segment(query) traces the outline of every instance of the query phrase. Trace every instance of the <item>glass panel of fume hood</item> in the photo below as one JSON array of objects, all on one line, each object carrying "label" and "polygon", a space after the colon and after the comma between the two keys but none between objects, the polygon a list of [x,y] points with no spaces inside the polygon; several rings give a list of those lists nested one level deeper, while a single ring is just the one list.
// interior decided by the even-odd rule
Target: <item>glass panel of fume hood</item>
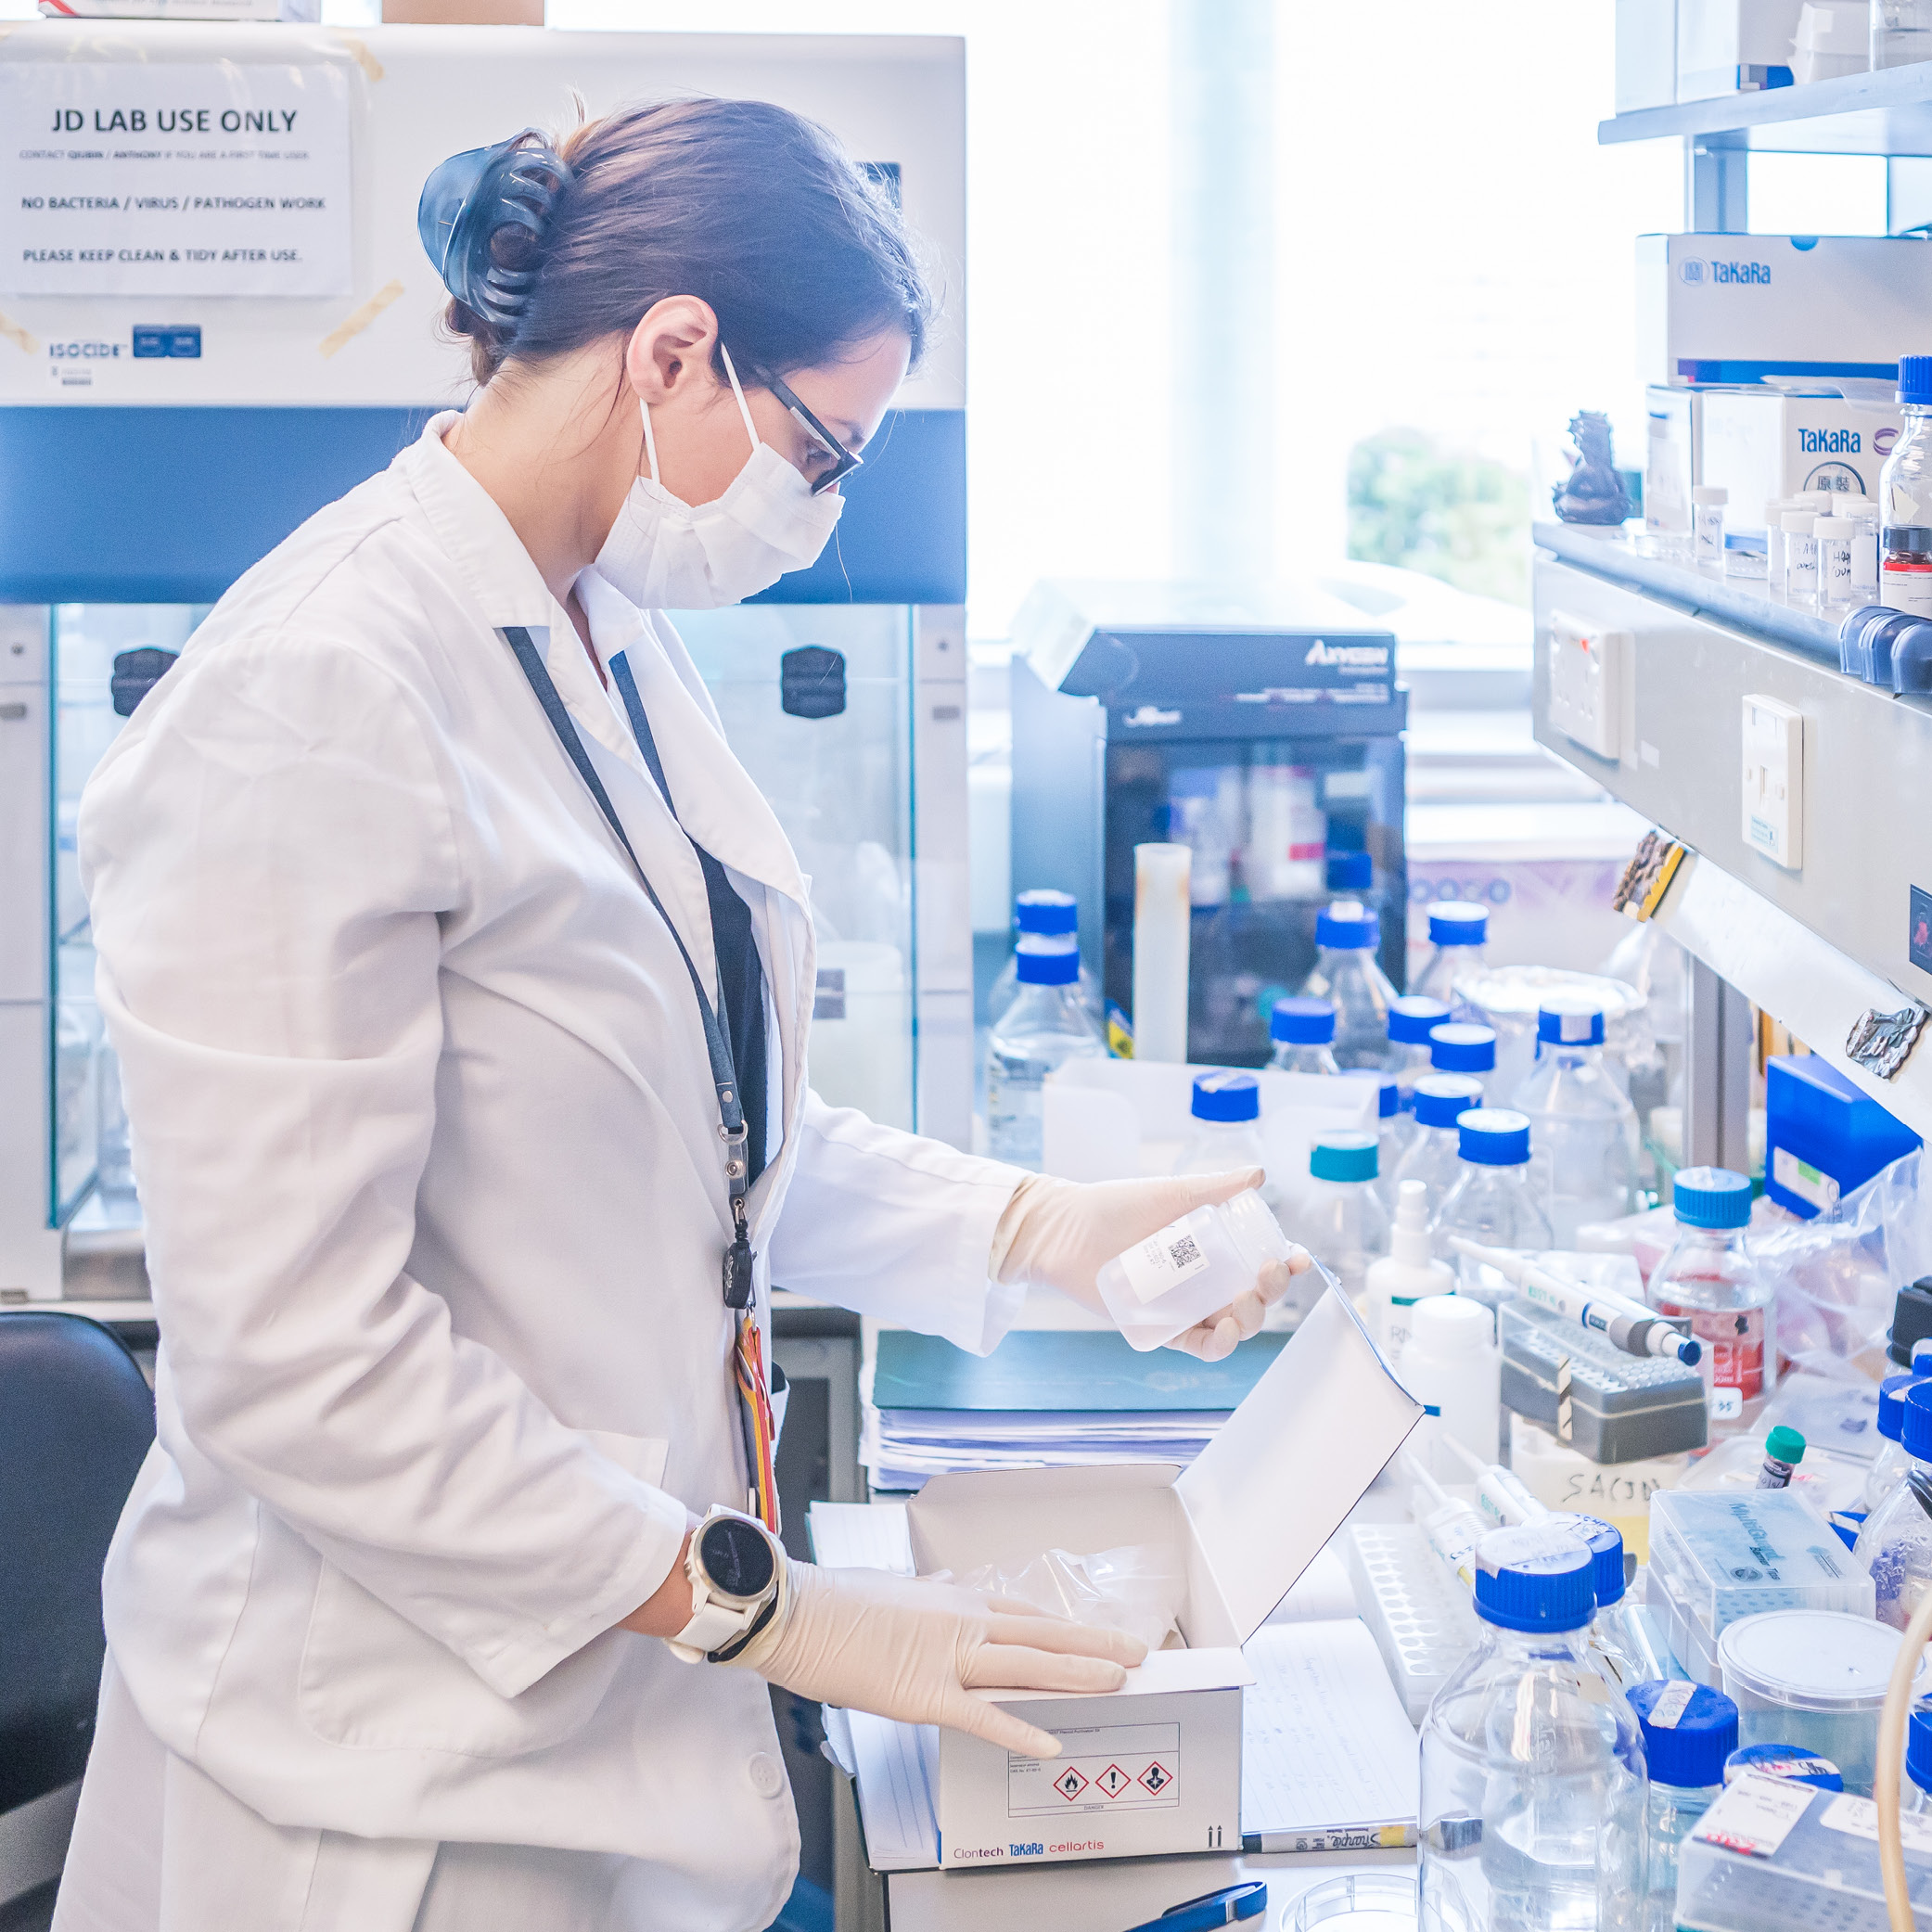
[{"label": "glass panel of fume hood", "polygon": [[[913,758],[911,734],[913,612],[904,606],[766,606],[671,614],[715,701],[734,753],[771,802],[810,882],[817,943],[818,990],[809,1051],[812,1084],[829,1104],[854,1106],[881,1122],[909,1128],[915,1124]],[[829,717],[799,716],[785,710],[782,659],[807,646],[835,652],[843,659],[845,708]]]},{"label": "glass panel of fume hood", "polygon": [[[1190,846],[1193,908],[1190,942],[1188,1058],[1197,1063],[1260,1067],[1270,1057],[1269,1018],[1274,1001],[1298,991],[1315,962],[1314,916],[1331,899],[1360,899],[1381,915],[1380,964],[1399,987],[1403,983],[1406,900],[1401,740],[1384,737],[1113,744],[1107,748],[1105,994],[1131,1013],[1135,844],[1167,840]],[[1365,878],[1330,886],[1329,863],[1360,867]]]},{"label": "glass panel of fume hood", "polygon": [[76,822],[81,794],[91,773],[124,723],[113,710],[109,685],[114,659],[121,653],[147,646],[178,652],[208,606],[56,605],[51,630],[53,690],[51,908],[54,938],[50,1100],[52,1113],[50,1222],[63,1226],[100,1174],[106,1221],[138,1220],[127,1162],[125,1127],[115,1059],[105,1042],[95,997],[92,934],[78,870]]}]

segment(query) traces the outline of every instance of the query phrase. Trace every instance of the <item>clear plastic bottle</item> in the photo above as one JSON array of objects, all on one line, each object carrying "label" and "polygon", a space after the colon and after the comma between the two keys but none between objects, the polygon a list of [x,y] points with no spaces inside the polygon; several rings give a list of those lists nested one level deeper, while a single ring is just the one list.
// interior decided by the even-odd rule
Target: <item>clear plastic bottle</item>
[{"label": "clear plastic bottle", "polygon": [[1414,1082],[1433,1070],[1430,1033],[1437,1027],[1452,1021],[1452,1008],[1440,998],[1411,993],[1395,1000],[1390,1006],[1388,1025],[1393,1062],[1391,1069],[1398,1082],[1402,1109],[1412,1108]]},{"label": "clear plastic bottle", "polygon": [[[1103,1301],[1131,1346],[1143,1352],[1161,1346],[1253,1286],[1261,1267],[1270,1260],[1287,1260],[1292,1247],[1258,1190],[1247,1190],[1224,1203],[1198,1208],[1102,1265],[1095,1281]],[[1311,1269],[1304,1277],[1319,1279]]]},{"label": "clear plastic bottle", "polygon": [[1645,1297],[1658,1311],[1673,1319],[1688,1318],[1691,1334],[1703,1345],[1700,1370],[1705,1381],[1713,1438],[1727,1436],[1752,1423],[1776,1384],[1777,1357],[1772,1291],[1749,1257],[1746,1234],[1751,1212],[1751,1184],[1746,1176],[1718,1168],[1681,1169],[1672,1182],[1677,1238],[1649,1279]]},{"label": "clear plastic bottle", "polygon": [[1932,355],[1907,355],[1900,358],[1897,394],[1903,420],[1903,432],[1881,471],[1877,493],[1880,516],[1879,600],[1888,607],[1932,618]]},{"label": "clear plastic bottle", "polygon": [[1378,1172],[1375,1189],[1388,1210],[1393,1213],[1393,1174],[1414,1132],[1414,1117],[1400,1110],[1399,1091],[1394,1075],[1371,1068],[1351,1068],[1344,1077],[1377,1083],[1377,1117],[1375,1131],[1377,1140]]},{"label": "clear plastic bottle", "polygon": [[1903,1631],[1932,1581],[1932,1383],[1920,1382],[1906,1391],[1902,1443],[1912,1464],[1887,1497],[1866,1516],[1854,1547],[1854,1556],[1873,1576],[1877,1619]]},{"label": "clear plastic bottle", "polygon": [[1874,70],[1932,60],[1932,0],[1871,0],[1869,59]]},{"label": "clear plastic bottle", "polygon": [[1396,992],[1375,960],[1380,935],[1378,917],[1358,901],[1336,901],[1316,916],[1317,956],[1315,966],[1301,991],[1304,996],[1324,1000],[1337,1013],[1335,1056],[1340,1068],[1369,1067],[1392,1069],[1387,1019]]},{"label": "clear plastic bottle", "polygon": [[1481,1641],[1439,1688],[1424,1721],[1420,1745],[1420,1922],[1486,1932],[1636,1932],[1642,1922],[1647,1780],[1637,1722],[1623,1698],[1608,1696],[1586,1653],[1586,1633],[1593,1607],[1591,1554],[1576,1538],[1538,1524],[1491,1531],[1477,1546],[1474,1606],[1483,1627]]},{"label": "clear plastic bottle", "polygon": [[1635,1112],[1622,1087],[1606,1068],[1604,1056],[1605,1017],[1600,1008],[1574,1005],[1542,1007],[1538,1020],[1538,1057],[1512,1106],[1529,1118],[1548,1196],[1556,1247],[1572,1249],[1580,1225],[1619,1219],[1630,1211],[1639,1132]]},{"label": "clear plastic bottle", "polygon": [[1377,1144],[1375,1134],[1351,1131],[1324,1133],[1315,1140],[1310,1158],[1311,1184],[1295,1205],[1294,1231],[1301,1245],[1328,1267],[1349,1296],[1362,1291],[1369,1264],[1389,1251],[1389,1218],[1374,1186],[1377,1174]]},{"label": "clear plastic bottle", "polygon": [[1910,1372],[1887,1376],[1880,1385],[1876,1427],[1884,1443],[1868,1470],[1860,1505],[1867,1516],[1884,1502],[1911,1467],[1912,1460],[1902,1445],[1902,1433],[1905,1412],[1904,1391],[1921,1378]]},{"label": "clear plastic bottle", "polygon": [[1593,1516],[1556,1513],[1550,1518],[1575,1532],[1592,1552],[1596,1606],[1589,1631],[1589,1645],[1600,1673],[1614,1689],[1626,1693],[1632,1684],[1669,1674],[1669,1663],[1628,1594],[1625,1578],[1625,1544],[1617,1526]]},{"label": "clear plastic bottle", "polygon": [[[1553,1232],[1530,1169],[1530,1125],[1523,1114],[1478,1107],[1458,1119],[1459,1174],[1431,1222],[1431,1238],[1438,1253],[1449,1259],[1448,1236],[1455,1233],[1490,1246],[1541,1252],[1555,1247]],[[1475,1265],[1464,1263],[1460,1271],[1463,1281],[1475,1286]]]},{"label": "clear plastic bottle", "polygon": [[1277,1000],[1271,1012],[1270,1031],[1273,1045],[1272,1067],[1284,1071],[1332,1076],[1340,1072],[1333,1050],[1337,1018],[1335,1008],[1324,999],[1301,997]]},{"label": "clear plastic bottle", "polygon": [[[1219,1068],[1196,1076],[1193,1083],[1191,1106],[1192,1131],[1182,1145],[1173,1171],[1176,1175],[1209,1174],[1267,1165],[1259,1132],[1259,1085],[1253,1073]],[[1272,1191],[1263,1187],[1264,1198]]]},{"label": "clear plastic bottle", "polygon": [[1465,1075],[1478,1081],[1484,1092],[1486,1105],[1500,1105],[1502,1097],[1496,1091],[1496,1032],[1490,1027],[1470,1022],[1452,1021],[1434,1028],[1429,1035],[1433,1072]]},{"label": "clear plastic bottle", "polygon": [[1482,1105],[1480,1082],[1464,1076],[1430,1075],[1418,1080],[1414,1092],[1414,1132],[1391,1178],[1395,1192],[1409,1179],[1421,1180],[1427,1190],[1427,1209],[1431,1221],[1461,1173],[1458,1120],[1463,1114]]},{"label": "clear plastic bottle", "polygon": [[1018,953],[1017,968],[1021,992],[992,1031],[988,1048],[986,1087],[990,1153],[995,1158],[1038,1171],[1043,1159],[1043,1087],[1047,1075],[1070,1058],[1106,1056],[1102,1038],[1078,999],[1078,947],[1070,951]]},{"label": "clear plastic bottle", "polygon": [[1646,1932],[1675,1932],[1679,1847],[1724,1789],[1724,1767],[1729,1755],[1737,1748],[1739,1716],[1737,1706],[1721,1692],[1683,1678],[1636,1683],[1625,1692],[1640,1727],[1647,1765],[1647,1894]]},{"label": "clear plastic bottle", "polygon": [[1487,969],[1487,908],[1466,901],[1439,901],[1427,908],[1428,936],[1432,949],[1410,990],[1413,993],[1437,999],[1450,1005],[1455,1017],[1480,1017],[1466,1002],[1459,1002],[1452,988],[1456,979],[1478,975]]},{"label": "clear plastic bottle", "polygon": [[[988,1024],[995,1026],[1020,992],[1017,962],[1021,952],[1049,952],[1077,949],[1078,906],[1074,895],[1047,889],[1037,889],[1016,895],[1014,915],[1016,949],[1001,968],[987,995]],[[1082,1005],[1104,1038],[1103,1004],[1098,984],[1083,964],[1075,981]]]}]

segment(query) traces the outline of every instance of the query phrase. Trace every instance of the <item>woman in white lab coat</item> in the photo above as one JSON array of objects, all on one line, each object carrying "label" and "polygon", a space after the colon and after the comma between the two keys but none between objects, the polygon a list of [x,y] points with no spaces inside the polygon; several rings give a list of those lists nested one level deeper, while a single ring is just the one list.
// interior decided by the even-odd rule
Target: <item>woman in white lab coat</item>
[{"label": "woman in white lab coat", "polygon": [[[825,1106],[805,1083],[814,934],[798,864],[660,609],[733,603],[815,558],[838,518],[837,480],[878,426],[928,326],[928,296],[895,213],[825,133],[774,107],[706,99],[647,107],[454,159],[426,189],[421,222],[481,388],[379,475],[314,518],[231,589],[99,766],[79,824],[108,1028],[123,1067],[159,1320],[158,1434],[109,1556],[101,1713],[56,1925],[64,1932],[750,1930],[770,1923],[790,1886],[799,1843],[766,1685],[1046,1751],[1054,1741],[968,1693],[974,1685],[1108,1688],[1139,1650],[1120,1635],[995,1607],[952,1585],[787,1564],[772,1540],[764,1329],[770,1281],[987,1350],[1034,1281],[1095,1300],[1098,1263],[1180,1212],[1253,1178],[1081,1186],[1037,1178]],[[1257,1327],[1279,1271],[1184,1339],[1211,1356]]]}]

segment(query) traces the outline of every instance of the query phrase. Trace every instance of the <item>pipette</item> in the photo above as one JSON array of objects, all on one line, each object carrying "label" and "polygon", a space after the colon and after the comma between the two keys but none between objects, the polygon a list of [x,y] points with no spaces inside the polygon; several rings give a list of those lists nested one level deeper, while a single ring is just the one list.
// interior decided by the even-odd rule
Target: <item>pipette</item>
[{"label": "pipette", "polygon": [[1413,1506],[1430,1549],[1465,1586],[1473,1590],[1476,1545],[1491,1526],[1467,1503],[1449,1494],[1414,1456],[1404,1450],[1401,1459],[1406,1473],[1416,1485],[1422,1496]]},{"label": "pipette", "polygon": [[1450,1450],[1469,1468],[1476,1479],[1478,1506],[1490,1519],[1489,1527],[1512,1527],[1527,1523],[1552,1513],[1528,1489],[1515,1474],[1499,1464],[1487,1464],[1458,1439],[1444,1433],[1436,1439]]},{"label": "pipette", "polygon": [[1695,1366],[1701,1359],[1701,1345],[1644,1305],[1611,1290],[1593,1287],[1542,1266],[1522,1253],[1488,1247],[1452,1234],[1449,1242],[1458,1252],[1498,1272],[1520,1289],[1525,1299],[1605,1336],[1613,1345],[1633,1355],[1671,1357],[1687,1366]]}]

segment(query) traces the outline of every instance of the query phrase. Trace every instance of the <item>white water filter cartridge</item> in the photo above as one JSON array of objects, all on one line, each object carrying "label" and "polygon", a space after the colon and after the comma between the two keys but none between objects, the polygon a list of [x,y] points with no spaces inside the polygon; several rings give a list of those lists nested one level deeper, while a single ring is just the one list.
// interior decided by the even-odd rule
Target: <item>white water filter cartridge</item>
[{"label": "white water filter cartridge", "polygon": [[1136,1060],[1184,1064],[1187,1058],[1187,1032],[1191,896],[1189,847],[1172,843],[1148,843],[1135,846],[1136,883],[1132,979],[1132,1023]]}]

